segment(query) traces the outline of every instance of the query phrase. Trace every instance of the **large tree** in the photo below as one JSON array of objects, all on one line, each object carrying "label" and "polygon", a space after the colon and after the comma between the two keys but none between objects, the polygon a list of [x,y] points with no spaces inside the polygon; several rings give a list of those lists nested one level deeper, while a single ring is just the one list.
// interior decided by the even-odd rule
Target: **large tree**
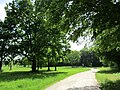
[{"label": "large tree", "polygon": [[[19,1],[16,0],[11,3],[10,3],[6,6],[6,10],[7,16],[5,20],[5,21],[9,23],[8,29],[9,28],[11,28],[11,32],[15,32],[16,44],[17,42],[16,47],[18,52],[17,53],[26,57],[32,62],[32,71],[36,71],[36,64],[39,60],[39,58],[42,58],[49,56],[49,58],[48,59],[52,57],[53,55],[51,57],[51,53],[48,53],[48,56],[47,54],[49,47],[52,51],[52,53],[55,52],[59,53],[57,52],[65,47],[61,47],[63,46],[67,46],[63,44],[66,44],[66,33],[64,29],[61,29],[61,26],[59,26],[61,23],[58,17],[57,19],[51,12],[50,14],[51,10],[49,7],[49,5],[48,1],[37,0],[33,2],[32,0],[25,0]],[[57,54],[53,56],[56,57]],[[40,59],[42,60],[44,59]],[[40,56],[42,57],[39,57]]]},{"label": "large tree", "polygon": [[[39,26],[36,25],[40,23],[38,23],[36,22],[40,20],[38,20],[36,21],[35,13],[33,9],[34,9],[31,1],[29,0],[24,0],[22,1],[13,1],[13,2],[8,4],[6,8],[7,18],[6,16],[6,21],[9,22],[9,27],[13,29],[11,30],[14,31],[16,35],[17,44],[18,48],[18,53],[23,55],[29,59],[32,63],[32,71],[36,71],[36,52],[39,51],[40,51],[37,47],[37,46],[39,42],[37,42],[37,39],[39,39],[38,33],[41,33],[37,31],[39,30]],[[39,46],[41,45],[40,43]]]},{"label": "large tree", "polygon": [[[116,63],[118,67],[120,67],[119,52],[120,52],[119,47],[120,47],[119,45],[120,27],[120,15],[119,11],[120,7],[120,1],[118,0],[90,0],[92,1],[84,0],[55,0],[51,1],[55,3],[61,2],[59,3],[61,4],[56,5],[56,11],[55,9],[51,9],[55,11],[51,13],[57,14],[58,16],[57,11],[62,10],[63,15],[60,14],[58,15],[62,17],[63,26],[64,24],[63,28],[67,29],[69,33],[68,34],[73,41],[75,41],[81,36],[85,36],[90,33],[91,33],[93,39],[97,40],[96,43],[98,46],[97,50],[100,52],[99,54],[104,57],[106,57],[107,60],[111,60]],[[110,55],[115,55],[116,59],[113,57]],[[100,44],[99,42],[100,40]]]}]

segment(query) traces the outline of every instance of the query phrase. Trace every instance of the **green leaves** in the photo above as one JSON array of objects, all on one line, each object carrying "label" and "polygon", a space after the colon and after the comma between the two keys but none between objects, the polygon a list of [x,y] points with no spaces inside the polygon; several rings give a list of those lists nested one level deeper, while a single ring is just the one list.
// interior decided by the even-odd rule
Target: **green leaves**
[{"label": "green leaves", "polygon": [[[10,33],[14,33],[14,38],[13,36],[12,42],[14,42],[17,47],[18,52],[29,59],[35,65],[31,68],[35,67],[34,68],[35,71],[36,66],[35,66],[36,61],[38,62],[39,62],[39,58],[45,58],[48,56],[54,58],[61,56],[63,51],[67,50],[69,47],[68,41],[66,39],[66,31],[62,28],[61,27],[61,19],[63,15],[63,8],[60,8],[60,6],[64,6],[64,3],[60,2],[59,0],[57,1],[51,0],[53,1],[45,0],[37,0],[34,2],[33,2],[30,0],[26,0],[18,1],[20,0],[16,0],[11,3],[10,3],[6,6],[6,10],[7,16],[5,20],[6,24],[8,28],[7,29]],[[59,6],[58,4],[59,1]],[[37,60],[38,58],[38,61]]]}]

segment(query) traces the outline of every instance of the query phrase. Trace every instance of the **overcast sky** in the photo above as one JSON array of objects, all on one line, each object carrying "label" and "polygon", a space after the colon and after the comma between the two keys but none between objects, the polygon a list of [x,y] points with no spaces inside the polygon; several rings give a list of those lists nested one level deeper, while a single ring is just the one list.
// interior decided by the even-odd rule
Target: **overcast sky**
[{"label": "overcast sky", "polygon": [[[6,15],[4,8],[7,2],[8,3],[13,1],[11,0],[0,0],[0,18],[3,22]],[[85,43],[79,44],[79,45],[75,43],[70,42],[71,46],[71,50],[77,50],[78,51],[82,49],[83,48],[84,48]]]}]

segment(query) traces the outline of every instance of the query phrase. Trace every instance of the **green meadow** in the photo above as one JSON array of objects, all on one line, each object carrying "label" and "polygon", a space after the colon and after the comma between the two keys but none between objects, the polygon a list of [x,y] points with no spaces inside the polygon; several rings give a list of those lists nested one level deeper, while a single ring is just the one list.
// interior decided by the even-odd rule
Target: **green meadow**
[{"label": "green meadow", "polygon": [[97,80],[101,86],[101,90],[120,90],[120,71],[119,71],[116,69],[112,69],[108,67],[106,68],[102,68],[98,69],[100,70],[96,75]]},{"label": "green meadow", "polygon": [[25,67],[15,66],[14,65],[13,70],[10,71],[8,67],[3,67],[3,72],[0,72],[0,90],[43,90],[47,87],[67,77],[74,74],[85,71],[89,70],[89,68],[77,67],[78,68],[64,67],[60,67],[56,68],[59,70],[55,71],[54,72],[54,68],[52,66],[51,71],[47,71],[47,68],[44,68],[38,72],[34,73],[30,71],[32,69]]}]

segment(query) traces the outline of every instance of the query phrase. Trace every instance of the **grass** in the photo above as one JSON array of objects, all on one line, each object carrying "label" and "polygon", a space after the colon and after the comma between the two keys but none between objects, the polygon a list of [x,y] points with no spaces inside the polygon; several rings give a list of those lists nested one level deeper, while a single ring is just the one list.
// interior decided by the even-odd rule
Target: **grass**
[{"label": "grass", "polygon": [[100,68],[100,70],[96,75],[97,80],[100,84],[101,86],[101,90],[120,90],[120,71],[119,71],[115,69],[107,68]]},{"label": "grass", "polygon": [[[31,69],[29,68],[25,68],[16,66],[16,68],[15,66],[11,72],[10,70],[9,72],[8,67],[4,67],[3,70],[4,71],[0,73],[0,90],[43,90],[47,87],[71,75],[81,72],[88,70],[89,70],[89,68],[85,68],[79,67],[79,68],[63,67],[58,67],[58,71],[51,71],[47,72],[45,67],[44,69],[43,67],[43,70],[38,71],[40,72],[34,73],[30,72]],[[52,70],[54,69],[52,68],[51,68]]]}]

